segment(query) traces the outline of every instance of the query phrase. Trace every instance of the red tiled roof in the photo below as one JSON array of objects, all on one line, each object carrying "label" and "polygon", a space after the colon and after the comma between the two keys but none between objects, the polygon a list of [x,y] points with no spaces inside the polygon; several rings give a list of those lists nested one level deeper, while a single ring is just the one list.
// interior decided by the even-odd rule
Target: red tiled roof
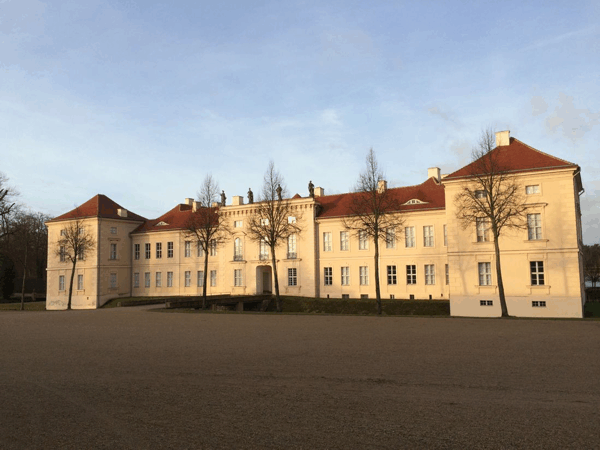
[{"label": "red tiled roof", "polygon": [[[577,165],[547,154],[525,144],[515,138],[510,137],[510,145],[497,147],[491,152],[496,152],[498,157],[497,161],[500,167],[504,167],[511,172],[516,172],[563,169],[569,167],[577,168]],[[471,176],[475,162],[472,163],[443,178],[443,180],[458,179]]]},{"label": "red tiled roof", "polygon": [[[444,186],[435,181],[434,178],[430,178],[423,183],[418,185],[396,188],[392,188],[388,190],[395,200],[401,205],[413,199],[416,199],[426,203],[421,203],[401,206],[401,211],[407,211],[437,209],[445,209],[445,199]],[[353,199],[362,193],[347,193],[314,198],[322,207],[318,217],[322,218],[339,217],[351,215],[351,207]]]},{"label": "red tiled roof", "polygon": [[293,199],[297,199],[302,198],[297,192],[292,198]]},{"label": "red tiled roof", "polygon": [[127,217],[118,216],[117,209],[125,209],[103,194],[98,194],[78,207],[64,214],[52,219],[47,222],[51,222],[81,218],[95,217],[136,221],[146,221],[145,218],[127,210]]},{"label": "red tiled roof", "polygon": [[[192,205],[179,204],[172,209],[158,218],[152,220],[148,220],[133,231],[133,233],[150,232],[156,232],[161,231],[181,229],[185,228],[188,221],[192,213]],[[162,222],[166,223],[166,225],[156,225]]]}]

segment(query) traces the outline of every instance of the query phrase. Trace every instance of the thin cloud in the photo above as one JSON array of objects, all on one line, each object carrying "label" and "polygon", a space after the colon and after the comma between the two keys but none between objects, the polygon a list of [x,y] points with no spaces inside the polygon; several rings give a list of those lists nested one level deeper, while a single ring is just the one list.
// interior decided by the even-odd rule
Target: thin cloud
[{"label": "thin cloud", "polygon": [[559,96],[560,106],[557,106],[552,114],[546,120],[546,127],[549,132],[553,133],[561,129],[564,136],[574,140],[580,139],[596,125],[600,122],[600,114],[591,112],[589,109],[577,109],[574,104],[572,96],[568,96],[561,92]]},{"label": "thin cloud", "polygon": [[586,28],[561,34],[561,35],[545,39],[539,40],[519,50],[522,52],[525,52],[533,50],[537,50],[545,47],[557,45],[565,41],[573,38],[595,33],[597,27],[594,26]]}]

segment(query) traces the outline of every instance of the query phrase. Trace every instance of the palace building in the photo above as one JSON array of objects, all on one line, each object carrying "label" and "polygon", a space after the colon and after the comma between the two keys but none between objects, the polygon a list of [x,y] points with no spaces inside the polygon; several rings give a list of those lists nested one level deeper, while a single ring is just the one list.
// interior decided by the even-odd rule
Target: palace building
[{"label": "palace building", "polygon": [[[72,307],[78,309],[96,309],[112,298],[135,296],[202,296],[204,273],[204,254],[184,230],[189,217],[200,207],[191,197],[156,219],[148,220],[122,207],[104,195],[97,195],[74,210],[47,222],[49,243],[47,287],[47,309],[66,309],[72,265],[55,251],[65,225],[77,219],[95,239],[97,245],[78,261],[73,286]],[[457,218],[456,196],[472,179],[469,165],[447,175],[441,175],[438,168],[429,168],[426,180],[419,185],[388,189],[384,181],[380,185],[401,205],[402,229],[388,230],[388,239],[380,244],[379,271],[382,298],[450,300],[451,315],[495,317],[501,314],[496,276],[494,244],[490,230],[478,222],[466,227]],[[504,132],[496,133],[496,153],[519,186],[527,205],[525,227],[502,233],[499,240],[504,287],[509,315],[525,317],[582,317],[585,294],[582,266],[582,240],[580,196],[583,191],[579,166],[536,150]],[[317,186],[313,196],[302,197],[297,194],[289,200],[293,214],[288,220],[297,220],[302,230],[276,250],[280,294],[327,298],[375,298],[374,244],[361,233],[355,234],[344,227],[343,219],[350,214],[354,193],[327,195]],[[232,235],[225,243],[210,248],[207,279],[207,294],[247,295],[273,291],[273,273],[269,248],[249,239],[246,227],[258,205],[245,203],[242,196],[234,196],[231,204],[220,206],[223,219],[228,220]]]}]

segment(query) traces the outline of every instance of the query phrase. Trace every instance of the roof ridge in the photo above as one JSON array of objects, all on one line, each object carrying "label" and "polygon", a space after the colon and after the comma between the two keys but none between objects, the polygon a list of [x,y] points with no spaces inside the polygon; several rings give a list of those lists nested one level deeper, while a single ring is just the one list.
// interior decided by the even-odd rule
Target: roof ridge
[{"label": "roof ridge", "polygon": [[521,144],[535,151],[551,158],[553,158],[573,166],[577,166],[577,164],[571,162],[547,153],[529,145],[518,139],[514,137],[512,138],[514,141],[518,141]]}]

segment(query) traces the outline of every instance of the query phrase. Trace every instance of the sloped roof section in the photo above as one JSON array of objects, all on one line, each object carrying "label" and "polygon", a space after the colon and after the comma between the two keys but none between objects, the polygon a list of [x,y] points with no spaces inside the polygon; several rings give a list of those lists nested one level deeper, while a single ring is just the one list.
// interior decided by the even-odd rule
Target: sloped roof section
[{"label": "sloped roof section", "polygon": [[[496,147],[492,152],[496,152],[498,165],[511,172],[522,172],[546,170],[554,170],[568,168],[578,168],[577,165],[545,153],[527,145],[515,138],[511,137],[509,145]],[[474,161],[468,165],[443,178],[445,180],[467,178],[473,175]]]},{"label": "sloped roof section", "polygon": [[115,202],[103,194],[98,194],[78,207],[62,215],[52,219],[47,222],[51,222],[83,218],[87,218],[94,217],[133,221],[147,221],[144,217],[136,214],[129,210],[127,210],[127,217],[123,217],[118,214],[118,209],[125,209]]},{"label": "sloped roof section", "polygon": [[[441,209],[445,209],[445,201],[444,186],[434,180],[434,178],[431,178],[419,185],[388,189],[388,191],[400,205],[407,202],[412,199],[417,199],[423,201],[424,203],[405,205],[401,207],[401,211],[411,211]],[[352,208],[351,206],[355,198],[362,193],[346,193],[342,194],[319,197],[315,199],[322,207],[318,217],[323,218],[343,217],[351,215]]]},{"label": "sloped roof section", "polygon": [[158,218],[156,219],[146,221],[133,231],[133,233],[152,232],[164,231],[171,230],[184,229],[189,219],[193,212],[191,205],[179,204],[172,209]]}]

